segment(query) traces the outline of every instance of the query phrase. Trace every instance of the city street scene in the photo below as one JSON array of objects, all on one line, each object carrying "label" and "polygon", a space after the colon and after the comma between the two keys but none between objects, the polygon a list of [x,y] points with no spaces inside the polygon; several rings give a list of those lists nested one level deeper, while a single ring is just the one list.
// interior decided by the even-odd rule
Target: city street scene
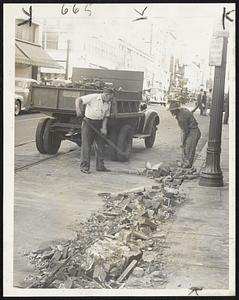
[{"label": "city street scene", "polygon": [[[129,4],[43,4],[23,3],[4,6],[5,37],[4,43],[6,84],[5,107],[5,140],[10,139],[7,132],[13,132],[14,145],[5,149],[5,153],[13,153],[5,158],[5,187],[11,194],[4,194],[4,256],[4,290],[6,295],[91,296],[104,295],[167,296],[220,296],[235,295],[235,170],[235,3],[215,4],[155,4],[151,3]],[[15,30],[7,25],[9,16],[15,20]],[[14,96],[16,105],[6,103]],[[15,50],[7,55],[10,43]],[[14,63],[7,63],[12,52]]]}]

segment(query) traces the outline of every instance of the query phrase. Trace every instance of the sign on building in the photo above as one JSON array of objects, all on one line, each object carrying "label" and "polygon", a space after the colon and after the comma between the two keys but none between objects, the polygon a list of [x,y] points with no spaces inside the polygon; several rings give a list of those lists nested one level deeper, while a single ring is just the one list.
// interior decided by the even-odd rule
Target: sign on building
[{"label": "sign on building", "polygon": [[209,66],[221,66],[222,61],[223,45],[223,37],[221,37],[213,36],[211,40],[210,50],[209,55]]}]

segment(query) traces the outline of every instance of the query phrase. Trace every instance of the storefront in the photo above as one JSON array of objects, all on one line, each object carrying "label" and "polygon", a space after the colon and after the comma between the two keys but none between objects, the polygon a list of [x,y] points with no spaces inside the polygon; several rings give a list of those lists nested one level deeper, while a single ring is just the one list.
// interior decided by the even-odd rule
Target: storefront
[{"label": "storefront", "polygon": [[43,67],[59,69],[62,67],[50,57],[41,47],[42,46],[26,41],[15,39],[15,77],[21,77],[32,78],[40,81],[40,74],[38,70],[39,67]]}]

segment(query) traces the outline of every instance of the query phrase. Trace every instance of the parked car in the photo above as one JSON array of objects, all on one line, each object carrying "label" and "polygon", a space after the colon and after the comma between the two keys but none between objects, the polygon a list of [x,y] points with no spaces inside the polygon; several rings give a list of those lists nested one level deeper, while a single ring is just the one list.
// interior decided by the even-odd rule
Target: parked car
[{"label": "parked car", "polygon": [[158,88],[151,88],[150,94],[150,98],[149,103],[152,104],[158,104],[166,106],[167,102],[167,98],[162,90]]},{"label": "parked car", "polygon": [[36,80],[30,78],[26,78],[16,77],[15,80],[15,115],[16,115],[20,114],[22,110],[27,111],[30,107],[30,87],[34,84],[39,85],[39,82]]},{"label": "parked car", "polygon": [[19,95],[15,94],[15,116],[19,115],[19,114],[21,110],[21,103],[23,103],[23,97]]}]

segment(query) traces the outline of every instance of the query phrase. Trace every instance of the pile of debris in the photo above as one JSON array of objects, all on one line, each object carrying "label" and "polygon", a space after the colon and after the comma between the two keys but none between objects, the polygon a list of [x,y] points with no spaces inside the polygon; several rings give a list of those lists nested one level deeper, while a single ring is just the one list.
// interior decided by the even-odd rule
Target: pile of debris
[{"label": "pile of debris", "polygon": [[82,78],[82,80],[71,82],[60,85],[69,88],[76,88],[92,90],[98,90],[102,91],[105,88],[113,88],[113,83],[111,82],[105,82],[97,78],[92,79],[86,78]]},{"label": "pile of debris", "polygon": [[178,186],[182,184],[183,180],[188,179],[190,180],[195,179],[199,177],[199,173],[197,171],[195,167],[187,168],[182,168],[181,166],[181,162],[177,162],[178,166],[176,167],[172,167],[166,166],[165,167],[163,163],[159,163],[152,166],[150,162],[147,162],[146,165],[145,169],[142,171],[142,175],[153,178],[156,178],[156,182],[161,183],[166,183],[169,185]]},{"label": "pile of debris", "polygon": [[152,287],[152,282],[163,283],[166,279],[162,274],[160,257],[166,235],[163,230],[163,223],[175,212],[175,206],[179,205],[185,200],[185,196],[179,192],[179,187],[183,179],[181,176],[195,175],[195,171],[191,170],[192,174],[187,174],[181,169],[174,170],[161,165],[153,168],[148,165],[145,172],[147,176],[152,176],[158,180],[158,185],[118,194],[103,193],[99,194],[105,199],[103,209],[93,214],[85,223],[80,223],[77,229],[77,235],[75,239],[26,254],[39,273],[34,277],[28,276],[26,280],[28,287],[39,288],[121,288],[131,273],[139,279],[144,273],[144,279],[148,277],[148,282]]}]

